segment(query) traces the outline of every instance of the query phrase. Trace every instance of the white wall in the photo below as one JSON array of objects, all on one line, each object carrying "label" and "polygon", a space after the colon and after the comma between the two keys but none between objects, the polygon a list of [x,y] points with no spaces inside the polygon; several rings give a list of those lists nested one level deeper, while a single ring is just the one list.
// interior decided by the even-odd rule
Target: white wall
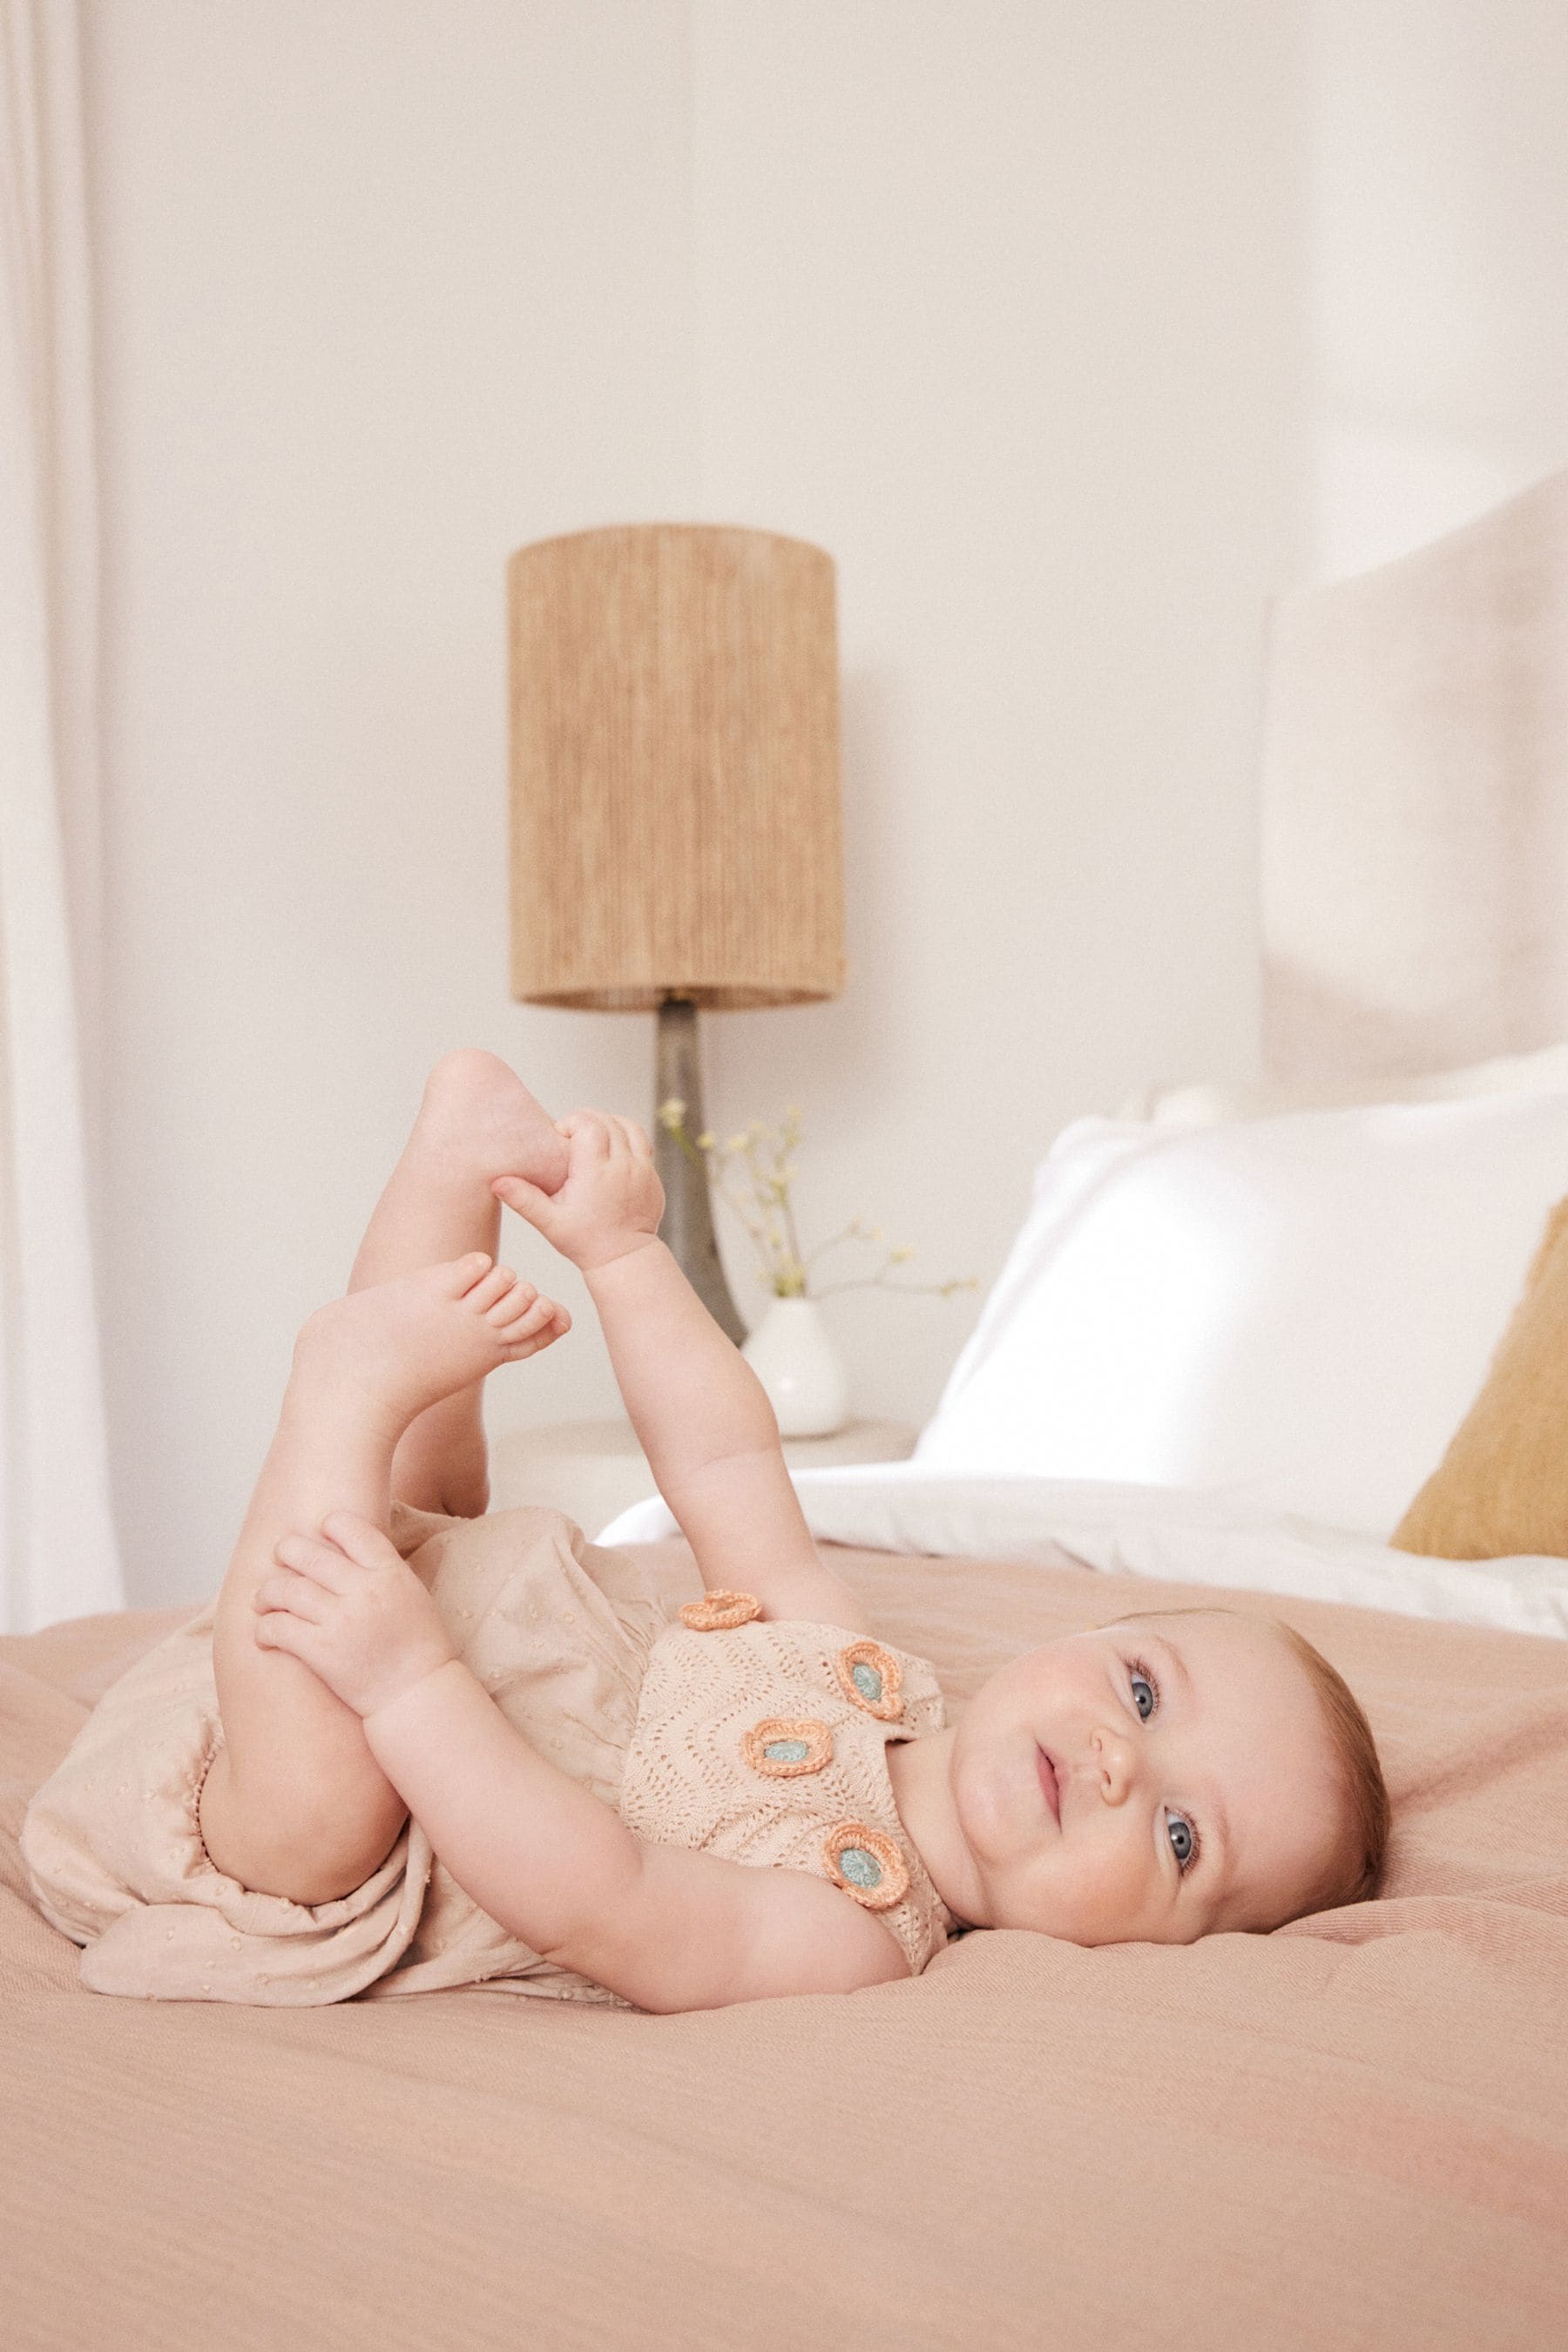
[{"label": "white wall", "polygon": [[[802,1207],[819,1233],[859,1212],[919,1248],[912,1274],[995,1273],[1038,1155],[1064,1120],[1152,1081],[1249,1071],[1256,1030],[1253,782],[1261,632],[1268,593],[1382,534],[1426,536],[1563,457],[1561,263],[1568,168],[1545,132],[1568,94],[1555,12],[1526,5],[1112,0],[1093,10],[1011,0],[296,0],[216,11],[199,0],[85,0],[104,512],[109,911],[103,1107],[104,1280],[117,1488],[136,1601],[169,1602],[214,1590],[268,1432],[297,1321],[343,1281],[356,1236],[437,1052],[478,1041],[515,1059],[548,1100],[649,1106],[651,1023],[510,1006],[505,959],[505,553],[532,537],[614,520],[712,519],[799,532],[839,562],[850,983],[834,1006],[708,1022],[710,1110],[723,1128],[798,1100],[809,1120]],[[832,1303],[865,1410],[924,1417],[977,1304],[864,1296]],[[1442,425],[1474,457],[1409,492],[1364,431],[1416,435],[1426,369],[1385,312],[1415,255],[1429,266],[1428,340],[1450,324],[1472,359]],[[586,1317],[568,1345],[493,1385],[494,1424],[613,1410],[607,1364]],[[1432,141],[1452,202],[1435,211],[1390,121]],[[513,1224],[508,1248],[539,1276],[547,1255]],[[1382,373],[1367,393],[1368,315],[1382,322]],[[1459,33],[1500,24],[1496,54]]]},{"label": "white wall", "polygon": [[[104,508],[109,916],[105,1319],[117,1493],[133,1600],[166,1601],[215,1589],[268,1434],[299,1320],[343,1285],[358,1235],[437,1054],[478,1043],[518,1059],[550,1100],[642,1097],[650,1026],[524,1011],[507,1000],[504,562],[511,547],[553,530],[689,511],[695,494],[688,20],[677,0],[283,0],[218,10],[199,0],[109,0],[86,11],[92,221],[97,247]],[[579,1413],[610,1399],[595,1336],[549,1359],[550,1411]]]},{"label": "white wall", "polygon": [[1309,43],[1311,346],[1315,368],[1313,573],[1331,579],[1385,562],[1474,517],[1568,460],[1568,11],[1562,0],[1313,0]]},{"label": "white wall", "polygon": [[[940,0],[813,0],[751,11],[700,0],[693,16],[700,490],[704,513],[791,528],[834,549],[841,587],[851,982],[839,1003],[808,1014],[735,1016],[716,1034],[711,1062],[727,1103],[794,1096],[813,1110],[823,1220],[847,1201],[917,1246],[919,1270],[994,1276],[1024,1208],[1031,1169],[1065,1120],[1174,1072],[1251,1068],[1257,1017],[1252,797],[1263,598],[1294,560],[1300,490],[1300,82],[1293,8],[990,5],[956,11]],[[922,1419],[973,1309],[870,1297],[843,1300],[837,1320],[864,1393]]]}]

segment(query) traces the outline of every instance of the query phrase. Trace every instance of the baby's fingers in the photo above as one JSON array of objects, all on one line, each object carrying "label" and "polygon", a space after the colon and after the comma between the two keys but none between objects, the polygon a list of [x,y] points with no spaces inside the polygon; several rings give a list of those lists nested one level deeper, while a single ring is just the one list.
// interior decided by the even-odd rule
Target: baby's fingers
[{"label": "baby's fingers", "polygon": [[622,1119],[620,1111],[616,1113],[609,1123],[616,1132],[616,1160],[650,1160],[654,1155],[654,1148],[635,1119]]},{"label": "baby's fingers", "polygon": [[324,1576],[322,1581],[331,1581],[331,1590],[344,1591],[353,1579],[353,1566],[363,1568],[397,1568],[403,1564],[402,1556],[386,1533],[373,1522],[347,1510],[340,1509],[329,1514],[322,1523],[322,1533],[345,1555],[352,1565],[334,1582]]},{"label": "baby's fingers", "polygon": [[579,1153],[590,1159],[603,1160],[608,1156],[610,1146],[610,1130],[605,1115],[588,1108],[573,1112],[557,1124],[558,1129],[574,1148],[572,1156],[574,1161]]},{"label": "baby's fingers", "polygon": [[274,1557],[302,1583],[311,1583],[330,1592],[343,1593],[357,1571],[333,1542],[323,1541],[319,1536],[296,1533],[284,1537],[274,1548]]},{"label": "baby's fingers", "polygon": [[328,1638],[321,1627],[290,1612],[279,1610],[258,1615],[254,1627],[254,1640],[258,1648],[289,1654],[324,1683],[329,1681],[325,1671]]},{"label": "baby's fingers", "polygon": [[304,1576],[290,1570],[265,1578],[252,1595],[251,1607],[259,1616],[268,1612],[285,1613],[319,1626],[329,1605],[328,1596]]},{"label": "baby's fingers", "polygon": [[554,1199],[521,1177],[504,1176],[493,1180],[490,1189],[496,1197],[531,1224],[541,1229],[551,1220]]}]

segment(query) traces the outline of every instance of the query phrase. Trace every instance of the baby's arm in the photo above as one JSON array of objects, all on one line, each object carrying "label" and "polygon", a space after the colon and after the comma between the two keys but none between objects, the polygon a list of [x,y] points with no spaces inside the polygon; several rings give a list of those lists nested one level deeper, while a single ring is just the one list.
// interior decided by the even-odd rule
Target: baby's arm
[{"label": "baby's arm", "polygon": [[644,2009],[670,2012],[801,1992],[849,1991],[909,1974],[901,1948],[882,1924],[827,1882],[806,1872],[742,1864],[695,1851],[643,1843],[610,1809],[542,1758],[509,1723],[462,1662],[452,1659],[363,1721],[367,1744],[451,1875],[486,1913],[546,1958],[578,1971]]},{"label": "baby's arm", "polygon": [[560,1124],[572,1150],[566,1182],[551,1196],[519,1180],[499,1179],[492,1188],[582,1270],[601,1321],[621,1395],[660,1491],[689,1542],[706,1585],[737,1587],[756,1595],[771,1616],[807,1618],[870,1633],[871,1624],[852,1590],[823,1566],[787,1472],[773,1408],[753,1371],[710,1316],[657,1233],[664,1199],[644,1130],[604,1115],[580,1112]]}]

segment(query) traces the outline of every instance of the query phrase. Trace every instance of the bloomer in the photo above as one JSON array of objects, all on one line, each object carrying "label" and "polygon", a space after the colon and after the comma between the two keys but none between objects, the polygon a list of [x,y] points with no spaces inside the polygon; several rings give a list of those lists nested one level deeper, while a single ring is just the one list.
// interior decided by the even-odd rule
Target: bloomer
[{"label": "bloomer", "polygon": [[[424,1832],[408,1822],[379,1869],[344,1897],[310,1906],[247,1888],[212,1865],[200,1839],[196,1808],[200,1787],[222,1738],[212,1656],[216,1600],[136,1663],[100,1699],[62,1763],[34,1796],[24,1823],[21,1850],[44,1916],[84,1948],[80,1980],[95,1991],[142,1997],[306,2006],[501,1979],[514,1989],[613,2002],[616,1997],[543,1958],[488,1917],[435,1861]],[[592,1546],[563,1514],[534,1508],[458,1521],[397,1507],[392,1538],[433,1593],[461,1656],[513,1724],[573,1778],[615,1806],[647,1657],[666,1616],[633,1556]]]}]

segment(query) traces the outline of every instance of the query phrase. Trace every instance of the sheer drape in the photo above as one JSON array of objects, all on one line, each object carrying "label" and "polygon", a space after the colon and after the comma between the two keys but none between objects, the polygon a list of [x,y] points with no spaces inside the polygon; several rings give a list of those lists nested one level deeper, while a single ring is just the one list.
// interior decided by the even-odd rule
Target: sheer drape
[{"label": "sheer drape", "polygon": [[[82,1058],[70,930],[96,926],[97,572],[80,78],[75,0],[0,0],[0,1630],[26,1633],[52,1622],[123,1607],[125,1595],[111,1519],[93,1278],[82,1107]],[[95,940],[80,937],[79,972],[95,971]]]}]

